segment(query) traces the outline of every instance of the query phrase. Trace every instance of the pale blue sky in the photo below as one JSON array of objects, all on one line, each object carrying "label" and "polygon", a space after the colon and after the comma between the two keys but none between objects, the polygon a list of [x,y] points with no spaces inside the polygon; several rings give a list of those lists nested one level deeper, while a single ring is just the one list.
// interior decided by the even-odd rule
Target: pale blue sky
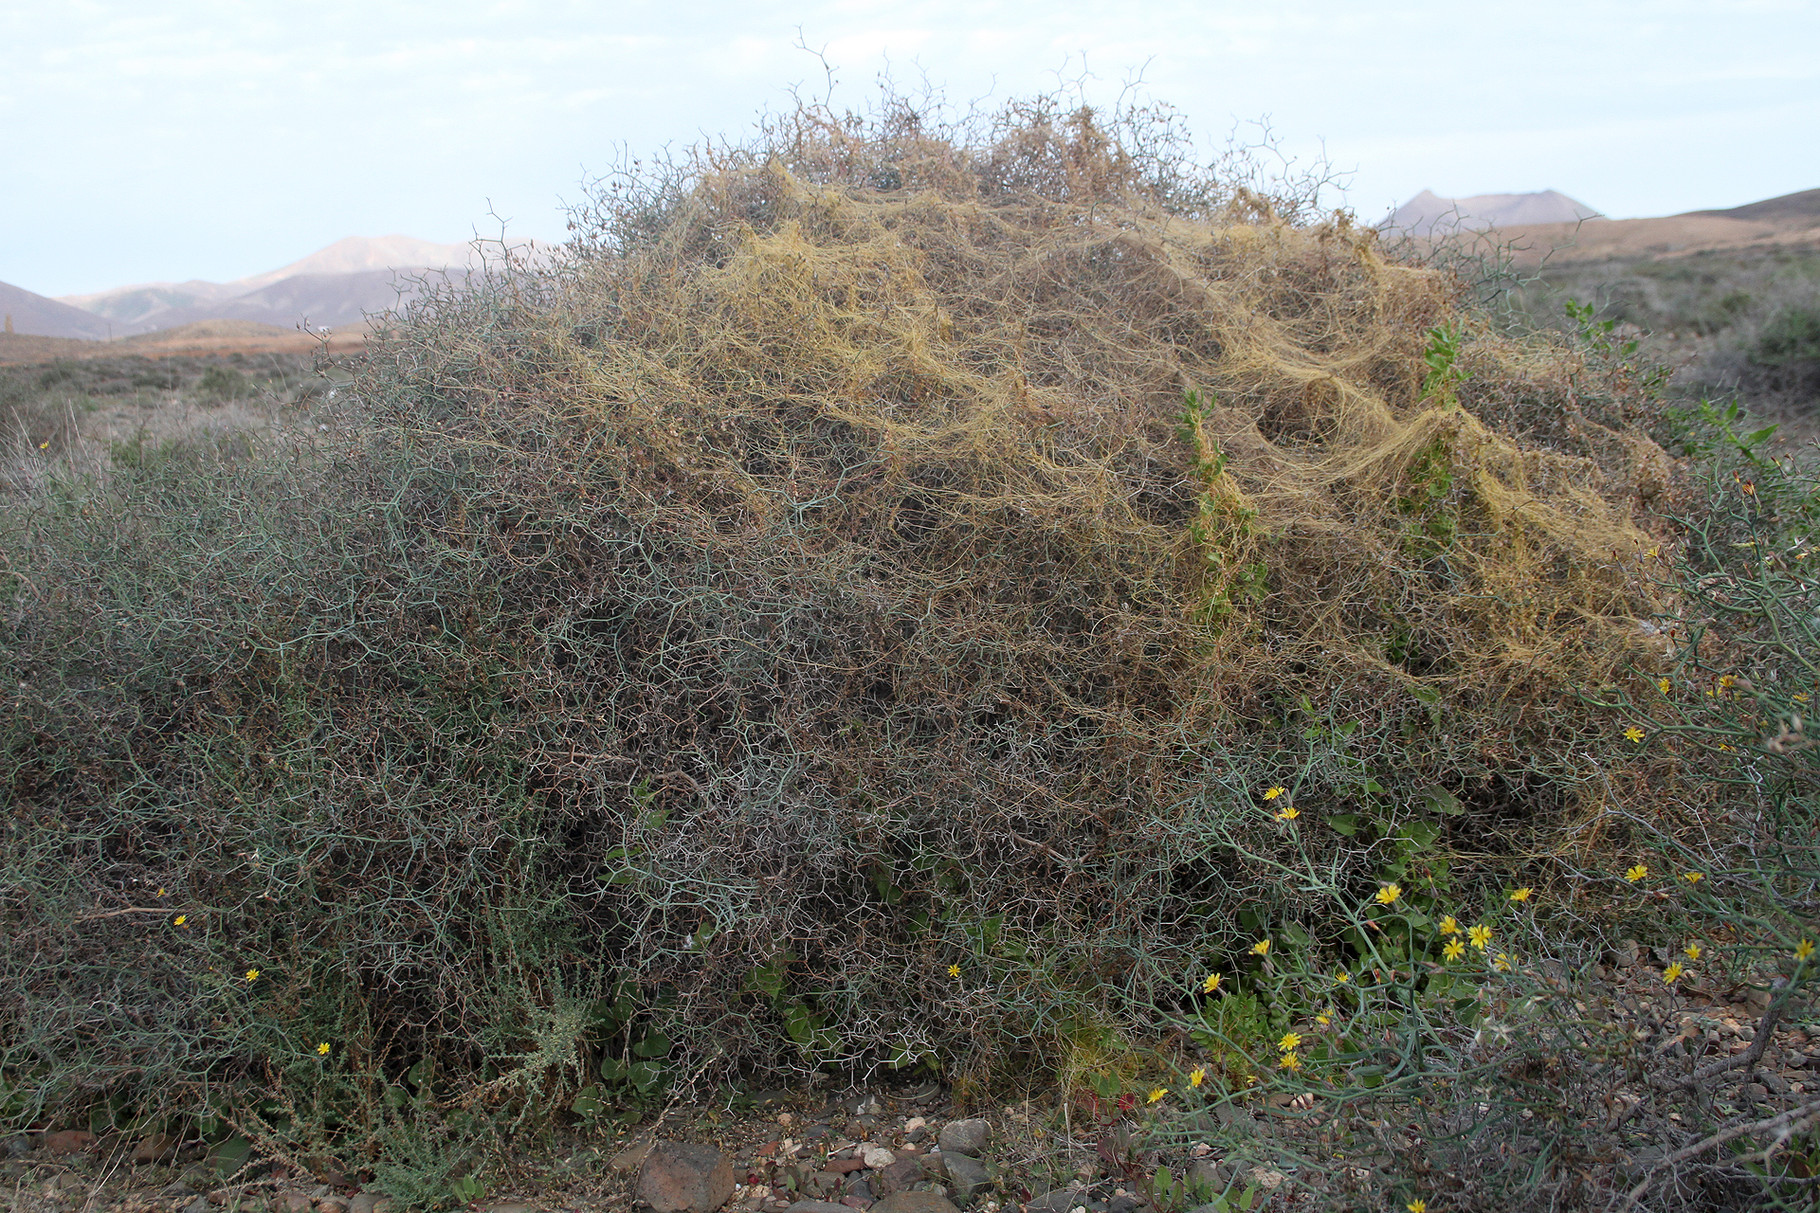
[{"label": "pale blue sky", "polygon": [[558,239],[584,173],[606,170],[620,144],[637,151],[747,130],[759,109],[785,107],[789,84],[820,81],[820,66],[795,47],[798,31],[839,67],[839,99],[861,104],[887,57],[901,78],[925,74],[953,99],[1029,93],[1088,67],[1088,95],[1108,100],[1140,68],[1151,94],[1180,108],[1212,149],[1237,121],[1267,116],[1291,149],[1353,171],[1345,201],[1370,220],[1426,186],[1450,195],[1557,188],[1617,217],[1732,205],[1820,185],[1820,4],[1814,0],[1462,3],[1457,0],[1146,3],[997,0],[597,3],[206,0],[0,0],[0,280],[50,295],[152,280],[230,279],[272,269],[343,236],[403,233],[435,240],[465,240],[493,206],[519,237]]}]

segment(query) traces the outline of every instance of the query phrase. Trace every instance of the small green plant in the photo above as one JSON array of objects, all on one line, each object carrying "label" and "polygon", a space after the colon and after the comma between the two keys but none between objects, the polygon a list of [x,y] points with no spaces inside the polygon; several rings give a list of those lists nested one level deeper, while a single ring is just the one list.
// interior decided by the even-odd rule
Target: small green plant
[{"label": "small green plant", "polygon": [[1205,486],[1197,498],[1196,513],[1189,527],[1189,538],[1202,563],[1195,576],[1199,583],[1199,599],[1189,614],[1198,623],[1217,626],[1228,620],[1242,604],[1261,602],[1268,590],[1268,566],[1255,556],[1257,511],[1225,473],[1226,457],[1216,441],[1206,434],[1204,408],[1198,391],[1187,391],[1176,431],[1190,451],[1192,475]]},{"label": "small green plant", "polygon": [[1464,326],[1457,323],[1445,323],[1429,329],[1423,359],[1426,369],[1421,390],[1423,399],[1432,399],[1445,408],[1458,406],[1458,385],[1471,376],[1460,365],[1460,356],[1465,334]]}]

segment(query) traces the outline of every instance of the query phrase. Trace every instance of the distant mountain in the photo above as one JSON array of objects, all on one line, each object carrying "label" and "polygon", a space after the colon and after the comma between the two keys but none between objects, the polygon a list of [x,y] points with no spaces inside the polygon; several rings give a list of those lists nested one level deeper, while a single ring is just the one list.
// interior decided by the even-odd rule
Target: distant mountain
[{"label": "distant mountain", "polygon": [[1692,215],[1778,223],[1791,221],[1808,225],[1820,221],[1820,189],[1811,189],[1727,209],[1688,212]]},{"label": "distant mountain", "polygon": [[112,334],[107,320],[80,309],[0,281],[0,311],[6,319],[0,323],[0,332],[9,330],[22,335],[94,339],[106,339]]},{"label": "distant mountain", "polygon": [[1458,230],[1474,231],[1520,225],[1572,222],[1601,217],[1600,212],[1553,189],[1530,193],[1481,195],[1461,198],[1443,198],[1426,189],[1399,207],[1378,225],[1381,229],[1411,236],[1426,236]]},{"label": "distant mountain", "polygon": [[115,336],[138,334],[214,319],[248,320],[290,329],[304,322],[315,328],[360,324],[365,314],[392,308],[415,291],[415,278],[448,270],[461,275],[482,262],[482,256],[471,243],[434,243],[399,234],[380,238],[349,237],[276,270],[225,283],[199,281],[139,284],[91,294],[65,296],[58,301],[112,321]]}]

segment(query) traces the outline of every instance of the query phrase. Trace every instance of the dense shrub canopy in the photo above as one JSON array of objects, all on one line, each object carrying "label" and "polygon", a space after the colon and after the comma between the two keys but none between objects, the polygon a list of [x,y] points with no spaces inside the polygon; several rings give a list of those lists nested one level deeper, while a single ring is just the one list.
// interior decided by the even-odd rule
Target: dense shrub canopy
[{"label": "dense shrub canopy", "polygon": [[1371,233],[1184,161],[1169,127],[1030,106],[977,133],[933,130],[905,110],[853,121],[806,109],[746,151],[720,151],[601,193],[564,258],[422,296],[375,347],[334,442],[280,461],[201,469],[184,457],[62,485],[8,523],[9,598],[0,627],[0,782],[12,807],[0,960],[0,1045],[14,1074],[289,1079],[349,1105],[373,1092],[319,1085],[313,1044],[331,1040],[351,1072],[392,1074],[430,1057],[469,1106],[607,1078],[635,1090],[717,1074],[931,1059],[957,1073],[1062,1056],[1059,1048],[1142,1019],[1298,905],[1225,844],[1278,845],[1262,790],[1302,771],[1293,796],[1312,822],[1339,812],[1376,824],[1314,844],[1342,879],[1370,882],[1398,828],[1420,817],[1487,861],[1549,845],[1609,749],[1615,726],[1576,695],[1649,660],[1640,508],[1668,484],[1668,460],[1630,424],[1633,401],[1565,355],[1461,327],[1451,278],[1381,257]]}]

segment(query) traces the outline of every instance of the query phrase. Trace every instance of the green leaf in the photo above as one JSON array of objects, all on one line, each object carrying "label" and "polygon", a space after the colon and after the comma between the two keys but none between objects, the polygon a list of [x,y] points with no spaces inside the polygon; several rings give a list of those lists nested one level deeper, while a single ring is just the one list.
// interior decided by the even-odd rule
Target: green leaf
[{"label": "green leaf", "polygon": [[1770,438],[1779,428],[1780,423],[1776,423],[1752,433],[1743,440],[1745,445],[1753,446]]},{"label": "green leaf", "polygon": [[1431,812],[1451,816],[1464,815],[1465,809],[1459,799],[1439,786],[1429,786],[1419,794],[1426,809]]},{"label": "green leaf", "polygon": [[210,1153],[210,1163],[216,1174],[225,1177],[233,1174],[245,1163],[251,1152],[251,1142],[239,1134],[235,1134],[215,1147]]},{"label": "green leaf", "polygon": [[646,1036],[632,1046],[632,1054],[642,1058],[658,1058],[667,1057],[673,1045],[668,1037],[662,1033],[654,1032]]},{"label": "green leaf", "polygon": [[570,1110],[579,1115],[590,1118],[598,1115],[606,1107],[600,1088],[593,1083],[580,1089],[571,1102]]},{"label": "green leaf", "polygon": [[1326,824],[1339,833],[1347,837],[1355,836],[1359,828],[1359,821],[1357,815],[1351,814],[1333,814],[1326,818]]}]

